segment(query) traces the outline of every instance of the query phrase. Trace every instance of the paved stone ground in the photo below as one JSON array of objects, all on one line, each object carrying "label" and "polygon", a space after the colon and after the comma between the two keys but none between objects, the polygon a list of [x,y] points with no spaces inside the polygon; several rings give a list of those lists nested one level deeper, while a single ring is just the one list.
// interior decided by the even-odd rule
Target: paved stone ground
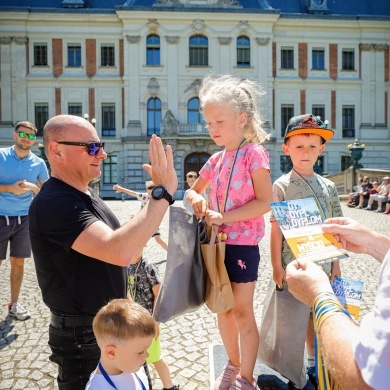
[{"label": "paved stone ground", "polygon": [[[20,300],[32,312],[32,318],[24,322],[14,321],[7,315],[6,304],[9,298],[9,262],[5,261],[0,268],[0,389],[57,389],[56,380],[56,366],[49,361],[49,348],[47,344],[47,332],[49,321],[49,311],[42,301],[36,278],[33,258],[26,260],[25,273]],[[217,328],[215,315],[211,314],[205,306],[199,310],[162,325],[162,345],[166,360],[170,367],[174,383],[186,390],[199,389],[208,389],[210,381],[210,351],[213,344],[222,344]],[[364,281],[365,285],[361,312],[362,316],[371,308],[376,294],[379,263],[367,255],[352,255],[351,258],[342,262],[343,276]],[[268,216],[266,216],[267,226],[267,233],[261,244],[262,259],[259,270],[259,277],[255,294],[255,309],[257,321],[261,321],[262,305],[271,272],[269,256],[269,227]],[[385,234],[390,235],[390,216],[344,207],[344,214],[361,221],[367,226]],[[139,201],[106,201],[109,206],[123,223],[140,209]],[[145,251],[147,257],[157,262],[162,276],[165,269],[166,253],[151,239]],[[168,240],[168,212],[161,225],[162,236]],[[155,390],[163,387],[151,368]]]}]

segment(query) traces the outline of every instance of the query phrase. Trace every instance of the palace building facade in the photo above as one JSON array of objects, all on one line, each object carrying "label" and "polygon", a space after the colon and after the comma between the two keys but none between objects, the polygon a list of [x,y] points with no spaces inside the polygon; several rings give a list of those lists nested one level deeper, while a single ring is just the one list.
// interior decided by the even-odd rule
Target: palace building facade
[{"label": "palace building facade", "polygon": [[390,168],[389,94],[390,90],[390,4],[388,0],[288,0],[17,0],[0,0],[0,143],[2,147],[13,144],[12,129],[17,121],[28,120],[36,124],[40,134],[34,150],[39,156],[38,142],[42,142],[42,129],[48,118],[60,114],[86,115],[94,124],[108,154],[102,166],[102,176],[98,184],[102,198],[116,197],[111,185],[117,183],[141,191],[148,177],[140,165],[148,162],[148,142],[152,134],[159,134],[165,143],[172,144],[180,186],[176,198],[182,197],[186,172],[200,169],[209,156],[219,149],[209,137],[199,111],[198,94],[202,78],[209,73],[229,73],[258,80],[266,93],[261,106],[271,137],[265,145],[270,154],[273,181],[287,170],[289,164],[281,149],[285,127],[290,117],[310,112],[328,121],[335,134],[317,163],[318,170],[331,174],[346,169],[350,164],[350,152],[347,146],[357,139],[365,146],[361,163],[368,168]]}]

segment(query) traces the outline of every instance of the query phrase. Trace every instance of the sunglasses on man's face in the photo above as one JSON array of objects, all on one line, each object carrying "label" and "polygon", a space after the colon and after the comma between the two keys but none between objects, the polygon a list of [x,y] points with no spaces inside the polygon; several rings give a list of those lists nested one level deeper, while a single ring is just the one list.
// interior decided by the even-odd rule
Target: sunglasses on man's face
[{"label": "sunglasses on man's face", "polygon": [[191,175],[187,175],[187,178],[197,178],[197,176],[190,174]]},{"label": "sunglasses on man's face", "polygon": [[94,156],[96,156],[101,148],[104,150],[105,142],[93,142],[85,143],[79,142],[63,141],[59,141],[56,143],[67,145],[80,146],[87,147],[87,151],[89,155]]},{"label": "sunglasses on man's face", "polygon": [[33,140],[37,137],[35,136],[37,135],[28,133],[21,131],[17,131],[18,136],[21,138],[26,138],[26,136],[29,140]]}]

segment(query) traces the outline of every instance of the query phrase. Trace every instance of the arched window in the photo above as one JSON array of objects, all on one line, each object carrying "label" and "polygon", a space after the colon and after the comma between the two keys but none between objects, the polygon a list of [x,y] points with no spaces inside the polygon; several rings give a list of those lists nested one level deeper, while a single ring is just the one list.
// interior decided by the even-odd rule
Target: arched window
[{"label": "arched window", "polygon": [[202,35],[196,35],[189,38],[189,66],[208,66],[208,38]]},{"label": "arched window", "polygon": [[198,97],[194,97],[189,100],[187,106],[187,123],[201,123],[203,122],[202,117],[202,115],[199,110],[199,99]]},{"label": "arched window", "polygon": [[248,37],[244,36],[239,36],[237,39],[237,67],[249,67],[250,65],[250,40]]},{"label": "arched window", "polygon": [[147,103],[147,135],[150,136],[153,134],[160,135],[160,127],[162,115],[161,108],[161,102],[159,98],[150,98]]},{"label": "arched window", "polygon": [[147,37],[146,46],[146,51],[147,65],[152,66],[159,66],[160,64],[160,38],[158,35],[152,34]]}]

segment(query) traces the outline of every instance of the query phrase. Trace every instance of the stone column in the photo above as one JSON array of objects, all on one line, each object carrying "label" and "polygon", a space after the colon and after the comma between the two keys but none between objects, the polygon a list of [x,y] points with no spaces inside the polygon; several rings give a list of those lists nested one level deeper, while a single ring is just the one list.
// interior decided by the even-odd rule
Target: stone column
[{"label": "stone column", "polygon": [[[374,44],[360,44],[361,59],[360,68],[362,86],[361,93],[362,98],[361,103],[361,128],[373,128],[373,121],[375,101],[375,90],[373,89],[372,82],[375,77],[374,72],[375,72],[375,68],[374,64],[375,60],[374,51]],[[382,81],[383,84],[383,78]]]},{"label": "stone column", "polygon": [[375,84],[375,114],[373,122],[376,128],[380,127],[385,129],[386,125],[385,116],[385,111],[388,109],[385,105],[385,93],[386,89],[385,82],[385,55],[388,45],[383,44],[381,45],[377,44],[374,46],[375,50],[374,54],[375,58],[375,66],[374,70]]},{"label": "stone column", "polygon": [[141,35],[126,35],[127,43],[125,46],[125,50],[127,49],[124,62],[125,68],[125,74],[128,78],[128,83],[125,83],[125,124],[129,121],[140,121],[140,111],[139,106],[140,98],[140,91],[138,75],[139,75],[139,65],[140,51],[139,44],[141,39]]},{"label": "stone column", "polygon": [[[165,36],[167,44],[167,82],[168,80],[166,93],[169,98],[169,109],[178,116],[179,108],[178,85],[178,79],[177,75],[179,74],[178,69],[178,48],[179,36]],[[162,116],[166,115],[163,111]]]},{"label": "stone column", "polygon": [[229,37],[218,37],[218,41],[220,45],[220,51],[219,62],[220,64],[221,74],[225,74],[230,73],[228,69],[231,69],[231,57],[236,58],[231,55],[230,48],[230,44],[233,38]]},{"label": "stone column", "polygon": [[30,117],[28,117],[28,104],[26,73],[28,72],[27,67],[27,37],[14,37],[11,47],[12,53],[12,58],[17,58],[18,60],[13,62],[11,71],[14,82],[12,86],[12,96],[16,97],[15,102],[14,109],[12,113],[12,121],[14,122],[21,120],[29,120],[35,122],[34,113],[30,113]]},{"label": "stone column", "polygon": [[[268,81],[272,81],[268,74],[269,70],[273,69],[272,58],[272,45],[270,45],[270,38],[264,38],[257,37],[255,40],[258,47],[257,48],[258,57],[257,66],[258,71],[257,76],[260,84],[265,91],[271,91],[275,86],[274,84],[268,85]],[[271,120],[272,114],[273,99],[271,94],[267,94],[270,95],[264,99],[264,103],[268,102],[268,107],[262,107],[262,112],[267,118],[267,119]]]},{"label": "stone column", "polygon": [[0,46],[1,54],[0,52],[1,64],[0,62],[1,70],[1,81],[2,85],[1,92],[1,109],[2,119],[1,123],[6,124],[12,124],[12,101],[11,78],[11,47],[12,37],[0,37]]}]

